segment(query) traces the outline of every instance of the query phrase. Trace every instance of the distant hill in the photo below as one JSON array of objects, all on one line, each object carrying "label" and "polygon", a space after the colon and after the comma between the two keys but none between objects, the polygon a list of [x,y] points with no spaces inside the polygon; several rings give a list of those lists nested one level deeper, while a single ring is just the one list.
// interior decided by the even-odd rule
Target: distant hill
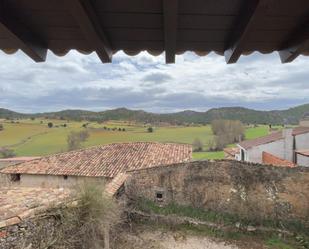
[{"label": "distant hill", "polygon": [[239,120],[245,123],[285,124],[297,124],[304,114],[309,112],[309,104],[306,104],[284,110],[261,111],[240,107],[234,107],[214,108],[204,112],[199,112],[188,110],[182,112],[159,114],[146,112],[142,110],[130,110],[125,108],[121,108],[99,112],[80,110],[65,110],[57,112],[53,112],[32,114],[25,114],[19,113],[6,109],[0,108],[0,118],[14,119],[19,118],[23,118],[40,117],[61,119],[78,120],[99,121],[118,120],[133,121],[147,123],[161,123],[180,124],[191,123],[202,124],[209,123],[213,120],[218,119],[226,119]]}]

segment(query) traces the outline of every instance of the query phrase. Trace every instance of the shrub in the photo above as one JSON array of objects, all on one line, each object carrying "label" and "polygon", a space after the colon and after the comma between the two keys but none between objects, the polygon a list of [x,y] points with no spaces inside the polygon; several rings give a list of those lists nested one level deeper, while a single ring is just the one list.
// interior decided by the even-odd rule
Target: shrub
[{"label": "shrub", "polygon": [[147,132],[152,133],[154,131],[152,127],[148,127]]},{"label": "shrub", "polygon": [[40,248],[87,249],[108,248],[109,238],[109,234],[120,221],[121,209],[113,198],[105,194],[104,189],[104,185],[98,184],[84,183],[81,185],[77,186],[74,192],[77,203],[76,205],[63,205],[62,207],[50,208],[49,212],[49,216],[54,217],[55,230],[51,229],[47,230],[44,224],[36,226],[32,241],[32,248]]},{"label": "shrub", "polygon": [[98,185],[87,183],[85,183],[77,187],[76,196],[78,200],[78,206],[66,210],[62,215],[62,221],[60,237],[60,244],[64,242],[69,245],[69,248],[103,248],[105,241],[107,243],[109,230],[120,221],[120,208],[113,199],[105,194],[103,185]]},{"label": "shrub", "polygon": [[48,122],[48,127],[51,128],[53,127],[53,123],[52,122]]},{"label": "shrub", "polygon": [[4,128],[3,124],[0,124],[0,131],[4,130]]}]

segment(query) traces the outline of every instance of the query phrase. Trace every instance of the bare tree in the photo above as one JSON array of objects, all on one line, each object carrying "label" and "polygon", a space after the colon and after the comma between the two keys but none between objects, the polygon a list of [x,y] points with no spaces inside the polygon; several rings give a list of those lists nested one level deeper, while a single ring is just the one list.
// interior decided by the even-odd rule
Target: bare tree
[{"label": "bare tree", "polygon": [[215,136],[214,140],[215,146],[214,146],[216,150],[221,150],[228,144],[238,142],[244,138],[245,127],[244,126],[240,121],[236,120],[213,120],[211,124],[212,130]]},{"label": "bare tree", "polygon": [[203,150],[203,144],[201,140],[197,138],[195,138],[192,144],[193,148],[194,153],[195,152],[199,152]]},{"label": "bare tree", "polygon": [[67,138],[68,150],[70,151],[78,149],[82,148],[81,147],[82,142],[84,142],[88,139],[89,135],[88,131],[84,131],[76,132],[72,131],[68,136]]}]

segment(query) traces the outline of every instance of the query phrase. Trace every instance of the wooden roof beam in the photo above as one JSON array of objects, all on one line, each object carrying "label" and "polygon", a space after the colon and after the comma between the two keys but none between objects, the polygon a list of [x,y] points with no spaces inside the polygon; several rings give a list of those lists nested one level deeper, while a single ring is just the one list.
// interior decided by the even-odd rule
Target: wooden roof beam
[{"label": "wooden roof beam", "polygon": [[287,63],[291,62],[299,56],[303,49],[309,41],[309,32],[308,28],[309,24],[309,15],[303,19],[297,27],[299,27],[297,29],[292,31],[290,35],[287,38],[282,45],[280,50],[279,51],[279,55],[282,63]]},{"label": "wooden roof beam", "polygon": [[163,5],[164,27],[164,37],[165,55],[166,63],[175,63],[176,46],[177,42],[177,29],[178,23],[177,19],[178,13],[178,0],[163,0]]},{"label": "wooden roof beam", "polygon": [[244,0],[245,3],[240,12],[238,20],[235,21],[233,28],[228,38],[226,48],[224,52],[226,63],[231,64],[237,62],[243,51],[244,46],[248,39],[249,35],[253,28],[265,11],[270,1],[268,0],[260,0],[248,1]]},{"label": "wooden roof beam", "polygon": [[85,37],[88,41],[90,45],[92,45],[95,51],[103,63],[107,63],[111,62],[112,58],[112,51],[111,46],[104,31],[103,30],[99,20],[92,5],[91,6],[90,0],[65,0],[68,4],[68,8],[70,12],[81,29]]},{"label": "wooden roof beam", "polygon": [[45,43],[35,34],[35,32],[19,22],[16,22],[16,18],[17,14],[11,12],[10,8],[2,2],[0,4],[0,28],[6,32],[10,39],[14,40],[18,47],[26,54],[32,59],[36,62],[43,62],[46,60],[47,52],[47,47]]}]

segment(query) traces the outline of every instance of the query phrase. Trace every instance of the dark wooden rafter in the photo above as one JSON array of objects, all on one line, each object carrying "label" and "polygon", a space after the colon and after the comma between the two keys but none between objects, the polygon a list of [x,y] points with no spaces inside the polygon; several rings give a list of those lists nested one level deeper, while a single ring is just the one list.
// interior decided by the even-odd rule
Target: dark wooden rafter
[{"label": "dark wooden rafter", "polygon": [[291,62],[299,56],[305,46],[308,41],[309,43],[309,13],[304,19],[303,17],[296,29],[291,32],[282,45],[279,51],[279,55],[282,63],[287,63]]},{"label": "dark wooden rafter", "polygon": [[243,49],[253,28],[263,15],[266,9],[271,1],[269,0],[259,0],[249,1],[245,0],[240,12],[239,17],[233,25],[232,30],[228,38],[224,53],[226,62],[229,64],[237,62],[243,51]]},{"label": "dark wooden rafter", "polygon": [[12,8],[7,5],[7,1],[0,1],[0,28],[5,31],[9,38],[13,40],[23,52],[36,62],[43,62],[46,60],[47,50],[47,46],[43,40],[39,37],[37,35],[35,32],[25,25],[21,23],[16,21],[17,13],[13,13]]},{"label": "dark wooden rafter", "polygon": [[66,0],[68,8],[70,12],[81,29],[85,37],[93,48],[103,63],[107,63],[111,62],[112,58],[112,51],[111,46],[104,31],[103,30],[99,20],[91,3],[90,0]]},{"label": "dark wooden rafter", "polygon": [[178,0],[163,0],[163,5],[164,27],[164,43],[165,51],[166,63],[175,63],[175,59],[177,40],[177,29],[178,23],[177,19],[178,13]]}]

